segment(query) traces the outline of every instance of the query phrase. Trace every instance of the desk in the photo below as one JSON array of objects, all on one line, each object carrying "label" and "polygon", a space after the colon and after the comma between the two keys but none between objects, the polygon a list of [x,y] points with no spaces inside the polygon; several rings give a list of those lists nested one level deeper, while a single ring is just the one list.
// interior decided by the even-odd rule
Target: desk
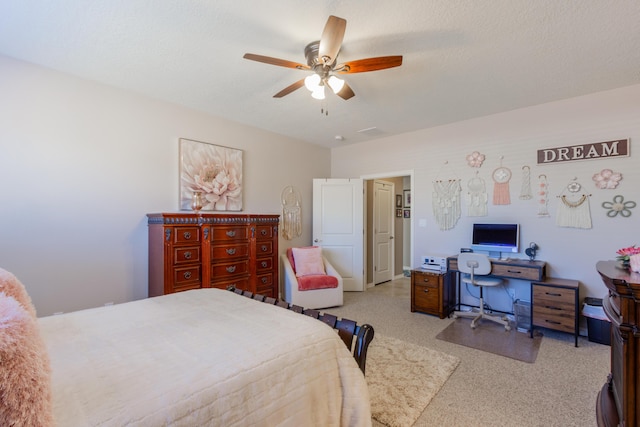
[{"label": "desk", "polygon": [[[538,282],[544,280],[546,273],[546,262],[542,261],[534,261],[518,259],[504,260],[491,260],[492,268],[491,277],[498,277],[506,279],[512,279],[527,280],[533,282]],[[457,301],[456,305],[460,310],[460,288],[459,273],[457,261],[457,256],[447,257],[447,265],[451,283],[455,280],[457,292]]]}]

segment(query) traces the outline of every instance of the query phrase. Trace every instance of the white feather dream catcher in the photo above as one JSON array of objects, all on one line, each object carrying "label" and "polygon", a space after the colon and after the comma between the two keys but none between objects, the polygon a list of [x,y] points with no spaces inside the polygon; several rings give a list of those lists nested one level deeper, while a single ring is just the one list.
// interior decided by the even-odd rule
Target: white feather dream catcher
[{"label": "white feather dream catcher", "polygon": [[577,181],[575,177],[566,187],[560,196],[560,200],[557,211],[556,222],[557,226],[587,229],[593,228],[590,213],[589,198],[592,195],[581,192],[582,187]]},{"label": "white feather dream catcher", "polygon": [[472,217],[487,216],[488,212],[487,206],[488,198],[486,191],[485,181],[480,177],[476,170],[476,175],[468,181],[467,185],[468,191],[468,196],[467,203],[468,211],[467,216]]},{"label": "white feather dream catcher", "polygon": [[[461,214],[461,205],[460,196],[461,190],[460,179],[456,177],[445,180],[437,179],[433,184],[432,208],[435,219],[439,226],[440,230],[447,230],[453,228],[459,219]],[[447,161],[444,166],[448,165]]]},{"label": "white feather dream catcher", "polygon": [[286,186],[282,192],[281,198],[283,209],[283,221],[282,232],[284,239],[289,240],[301,236],[302,232],[301,213],[301,199],[299,191],[294,186]]}]

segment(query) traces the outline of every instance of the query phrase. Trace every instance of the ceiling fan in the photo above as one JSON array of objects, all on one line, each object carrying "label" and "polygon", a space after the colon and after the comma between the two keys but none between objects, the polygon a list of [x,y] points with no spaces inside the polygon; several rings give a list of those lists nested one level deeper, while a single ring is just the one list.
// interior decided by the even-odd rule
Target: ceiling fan
[{"label": "ceiling fan", "polygon": [[281,98],[305,85],[312,92],[312,96],[317,99],[324,99],[324,89],[328,85],[335,94],[346,100],[356,95],[348,84],[335,75],[340,74],[356,73],[373,71],[396,67],[402,65],[402,55],[367,58],[343,63],[337,63],[346,27],[346,20],[335,16],[329,16],[319,41],[314,41],[308,44],[304,49],[307,65],[287,60],[247,53],[242,57],[246,59],[284,67],[302,70],[313,71],[311,75],[292,84],[274,95],[275,98]]}]

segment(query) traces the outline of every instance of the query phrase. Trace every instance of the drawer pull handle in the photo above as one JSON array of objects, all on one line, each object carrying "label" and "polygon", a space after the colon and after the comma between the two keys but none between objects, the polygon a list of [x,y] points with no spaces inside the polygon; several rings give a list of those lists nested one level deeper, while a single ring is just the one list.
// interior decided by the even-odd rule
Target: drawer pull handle
[{"label": "drawer pull handle", "polygon": [[559,293],[545,292],[546,295],[552,296],[556,296],[558,297],[563,295]]},{"label": "drawer pull handle", "polygon": [[545,320],[545,322],[557,325],[560,325],[561,323],[557,321],[547,320],[549,319]]},{"label": "drawer pull handle", "polygon": [[268,247],[266,245],[262,245],[261,248],[262,251],[264,252],[268,251]]},{"label": "drawer pull handle", "polygon": [[562,309],[558,307],[550,306],[545,306],[545,308],[553,310],[556,310],[561,311]]},{"label": "drawer pull handle", "polygon": [[229,237],[233,237],[237,234],[236,233],[234,230],[230,230],[226,232],[226,235]]},{"label": "drawer pull handle", "polygon": [[189,240],[191,237],[191,233],[189,232],[184,232],[183,235],[186,240]]},{"label": "drawer pull handle", "polygon": [[261,280],[263,284],[267,284],[268,283],[268,279],[265,277],[264,276]]},{"label": "drawer pull handle", "polygon": [[190,279],[192,274],[190,273],[192,272],[188,271],[183,274],[183,275],[185,279]]},{"label": "drawer pull handle", "polygon": [[509,273],[518,274],[522,274],[522,271],[514,270],[509,270],[508,268],[507,272]]},{"label": "drawer pull handle", "polygon": [[236,266],[228,266],[230,267],[226,267],[226,271],[230,273],[234,272],[236,270]]},{"label": "drawer pull handle", "polygon": [[261,234],[262,236],[266,236],[267,235],[267,231],[265,230],[261,230]]},{"label": "drawer pull handle", "polygon": [[234,248],[228,248],[230,249],[226,249],[226,253],[229,255],[234,255],[236,253],[236,249]]},{"label": "drawer pull handle", "polygon": [[429,291],[429,289],[424,289],[423,291],[424,293],[428,293]]},{"label": "drawer pull handle", "polygon": [[193,254],[189,251],[188,251],[184,253],[184,258],[187,259],[191,259],[192,255]]},{"label": "drawer pull handle", "polygon": [[267,267],[268,263],[266,261],[262,261],[261,264],[262,267],[265,268]]}]

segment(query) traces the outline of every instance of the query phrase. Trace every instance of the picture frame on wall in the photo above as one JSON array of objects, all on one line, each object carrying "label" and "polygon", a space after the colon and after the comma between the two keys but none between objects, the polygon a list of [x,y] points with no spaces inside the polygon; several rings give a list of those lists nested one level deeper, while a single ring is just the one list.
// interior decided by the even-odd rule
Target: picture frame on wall
[{"label": "picture frame on wall", "polygon": [[401,199],[403,199],[402,195],[398,194],[397,196],[396,194],[395,207],[398,208],[402,208],[402,204],[403,200]]},{"label": "picture frame on wall", "polygon": [[410,211],[411,213],[410,209],[404,209],[403,214],[403,218],[410,218]]},{"label": "picture frame on wall", "polygon": [[243,150],[188,139],[179,138],[179,200],[180,210],[191,210],[194,194],[200,193],[202,211],[241,211],[243,198]]},{"label": "picture frame on wall", "polygon": [[400,207],[399,209],[396,209],[396,217],[402,217],[403,213],[403,211]]},{"label": "picture frame on wall", "polygon": [[411,190],[403,190],[404,208],[410,208],[411,206]]}]

